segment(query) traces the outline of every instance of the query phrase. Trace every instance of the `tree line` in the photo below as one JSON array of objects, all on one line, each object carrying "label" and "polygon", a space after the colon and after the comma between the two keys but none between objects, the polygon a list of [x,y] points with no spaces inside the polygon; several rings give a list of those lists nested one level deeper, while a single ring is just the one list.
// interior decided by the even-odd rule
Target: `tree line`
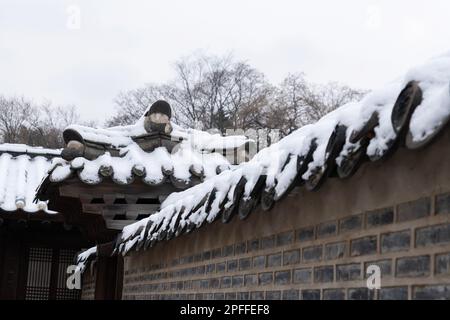
[{"label": "tree line", "polygon": [[[237,60],[232,55],[222,56],[195,54],[178,60],[174,64],[174,78],[166,83],[150,83],[136,89],[120,92],[113,102],[117,113],[100,125],[104,127],[133,124],[153,102],[159,99],[167,100],[173,108],[173,120],[180,125],[198,128],[204,130],[215,129],[223,133],[228,129],[240,130],[257,129],[278,129],[282,135],[286,135],[306,124],[314,122],[329,112],[348,102],[359,100],[366,91],[333,82],[322,84],[315,84],[308,81],[303,73],[290,73],[279,85],[271,84],[263,73],[254,68],[245,61]],[[80,123],[80,117],[75,106],[56,106],[49,102],[38,104],[24,97],[7,97],[0,95],[0,136],[3,143],[22,143],[53,148],[63,147],[62,132],[65,127],[74,123]],[[95,122],[81,124],[96,126]]]}]

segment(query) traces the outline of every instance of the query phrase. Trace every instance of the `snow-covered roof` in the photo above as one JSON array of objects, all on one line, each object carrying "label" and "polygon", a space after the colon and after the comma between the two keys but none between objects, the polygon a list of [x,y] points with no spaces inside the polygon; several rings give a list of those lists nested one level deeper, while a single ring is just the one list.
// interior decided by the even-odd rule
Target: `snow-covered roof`
[{"label": "snow-covered roof", "polygon": [[117,238],[115,251],[124,254],[131,250],[144,248],[162,240],[167,240],[220,218],[226,223],[236,212],[243,220],[258,203],[265,209],[270,209],[275,201],[279,200],[294,186],[302,185],[310,190],[317,189],[332,172],[342,178],[350,176],[364,160],[376,161],[388,156],[398,147],[404,145],[412,150],[428,144],[436,134],[447,125],[450,117],[450,52],[409,71],[406,75],[366,95],[360,102],[347,104],[327,115],[314,124],[304,126],[278,142],[261,151],[251,160],[182,192],[172,194],[162,203],[160,211],[142,220],[124,228]]},{"label": "snow-covered roof", "polygon": [[[61,156],[67,160],[57,164],[51,171],[48,178],[51,182],[60,182],[76,175],[82,182],[89,184],[97,184],[107,178],[119,184],[130,184],[137,178],[149,185],[158,185],[170,180],[175,186],[183,189],[189,187],[193,176],[202,179],[207,179],[230,167],[233,163],[234,153],[245,152],[246,145],[252,142],[244,136],[223,136],[194,129],[183,129],[170,121],[171,132],[149,132],[145,127],[145,117],[141,117],[135,125],[115,127],[105,129],[88,127],[76,125],[69,126],[64,132],[64,138],[67,144]],[[76,158],[68,150],[71,143],[83,149]]]},{"label": "snow-covered roof", "polygon": [[49,213],[46,202],[41,201],[33,203],[37,187],[51,166],[62,160],[60,157],[61,150],[46,149],[39,147],[32,147],[21,144],[0,144],[0,210],[10,212],[20,210],[31,213],[42,211]]},{"label": "snow-covered roof", "polygon": [[97,258],[97,246],[94,246],[82,252],[78,255],[77,254],[76,260],[77,266],[76,271],[79,272],[83,273],[85,270],[88,264]]}]

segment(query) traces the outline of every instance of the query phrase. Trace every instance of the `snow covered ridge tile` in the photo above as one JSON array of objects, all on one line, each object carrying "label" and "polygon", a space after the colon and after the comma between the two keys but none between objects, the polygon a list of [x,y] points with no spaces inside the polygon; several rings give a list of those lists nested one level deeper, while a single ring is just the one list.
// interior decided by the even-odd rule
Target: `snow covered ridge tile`
[{"label": "snow covered ridge tile", "polygon": [[93,128],[76,125],[72,125],[65,129],[63,135],[66,146],[61,153],[61,157],[66,161],[57,163],[51,170],[47,179],[49,183],[57,183],[74,176],[79,178],[84,183],[92,185],[99,184],[105,179],[109,179],[118,184],[130,184],[139,179],[147,185],[156,186],[168,182],[181,189],[185,189],[204,180],[212,177],[238,163],[246,160],[248,148],[254,142],[242,135],[230,136],[223,136],[219,134],[212,134],[194,129],[184,129],[171,122],[170,117],[172,113],[168,103],[160,100],[154,103],[146,113],[134,125],[114,127],[105,129]]},{"label": "snow covered ridge tile", "polygon": [[310,190],[317,190],[330,176],[346,178],[354,174],[364,161],[376,161],[387,158],[399,147],[417,149],[426,145],[449,123],[450,113],[450,52],[409,71],[404,77],[368,94],[360,102],[347,104],[325,116],[315,124],[304,126],[278,142],[260,151],[249,162],[241,164],[182,192],[172,194],[162,203],[160,211],[140,221],[125,227],[116,240],[115,253],[125,254],[133,250],[145,249],[160,241],[167,240],[200,227],[219,219],[226,224],[235,214],[244,220],[259,203],[263,210],[270,210],[275,202],[281,200],[294,186],[302,186]]},{"label": "snow covered ridge tile", "polygon": [[61,150],[46,149],[38,147],[33,147],[21,144],[0,144],[0,210],[5,211],[12,212],[20,210],[30,213],[34,213],[42,211],[50,214],[55,213],[47,209],[47,202],[43,201],[33,202],[35,196],[35,192],[41,181],[55,161],[57,162],[60,157]]}]

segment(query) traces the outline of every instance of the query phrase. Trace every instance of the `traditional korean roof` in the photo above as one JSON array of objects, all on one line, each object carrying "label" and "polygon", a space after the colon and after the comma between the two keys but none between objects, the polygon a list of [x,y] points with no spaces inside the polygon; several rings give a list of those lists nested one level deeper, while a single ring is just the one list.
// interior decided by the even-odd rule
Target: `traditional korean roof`
[{"label": "traditional korean roof", "polygon": [[39,147],[32,147],[21,144],[0,144],[0,209],[4,212],[12,212],[20,210],[30,213],[35,213],[41,211],[53,213],[47,209],[47,203],[43,201],[33,203],[36,190],[39,184],[48,171],[53,165],[63,160],[60,157],[61,150],[46,149]]},{"label": "traditional korean roof", "polygon": [[163,101],[157,101],[134,125],[115,127],[103,129],[72,125],[65,129],[63,134],[66,145],[61,155],[65,161],[59,163],[52,168],[42,185],[38,193],[38,198],[42,199],[46,186],[52,183],[58,183],[72,177],[77,177],[84,183],[92,185],[98,184],[108,178],[118,184],[130,184],[138,178],[146,184],[154,186],[170,181],[175,187],[184,189],[192,185],[194,180],[202,181],[216,175],[236,163],[234,156],[244,161],[246,145],[252,142],[244,136],[224,136],[193,129],[184,129],[170,121],[171,110],[169,105]]},{"label": "traditional korean roof", "polygon": [[264,210],[268,210],[294,187],[301,186],[309,190],[316,190],[330,177],[346,178],[352,175],[364,161],[377,161],[388,157],[399,147],[417,149],[426,145],[448,124],[450,116],[450,52],[409,71],[406,75],[366,95],[360,102],[347,104],[327,115],[314,124],[304,126],[278,142],[261,151],[251,160],[182,192],[172,194],[162,203],[160,211],[142,220],[124,228],[117,238],[115,245],[115,252],[125,254],[131,250],[145,249],[159,241],[167,240],[213,222],[218,219],[228,222],[235,214],[244,220],[259,204]]}]

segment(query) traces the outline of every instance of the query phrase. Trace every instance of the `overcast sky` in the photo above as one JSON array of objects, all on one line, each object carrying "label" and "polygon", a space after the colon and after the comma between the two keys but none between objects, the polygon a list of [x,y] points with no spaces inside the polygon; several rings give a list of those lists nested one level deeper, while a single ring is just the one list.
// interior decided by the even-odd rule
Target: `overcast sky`
[{"label": "overcast sky", "polygon": [[450,49],[450,0],[421,1],[329,0],[292,1],[208,0],[113,1],[85,0],[0,0],[0,95],[25,95],[40,103],[45,98],[59,104],[76,104],[84,120],[101,118],[114,112],[113,100],[119,91],[139,87],[145,83],[166,81],[173,76],[172,66],[174,61],[197,50],[212,54],[222,54],[232,52],[235,57],[246,61],[264,73],[272,83],[279,83],[288,72],[304,71],[310,80],[317,82],[337,81],[361,88],[375,88],[395,78],[412,66]]}]

